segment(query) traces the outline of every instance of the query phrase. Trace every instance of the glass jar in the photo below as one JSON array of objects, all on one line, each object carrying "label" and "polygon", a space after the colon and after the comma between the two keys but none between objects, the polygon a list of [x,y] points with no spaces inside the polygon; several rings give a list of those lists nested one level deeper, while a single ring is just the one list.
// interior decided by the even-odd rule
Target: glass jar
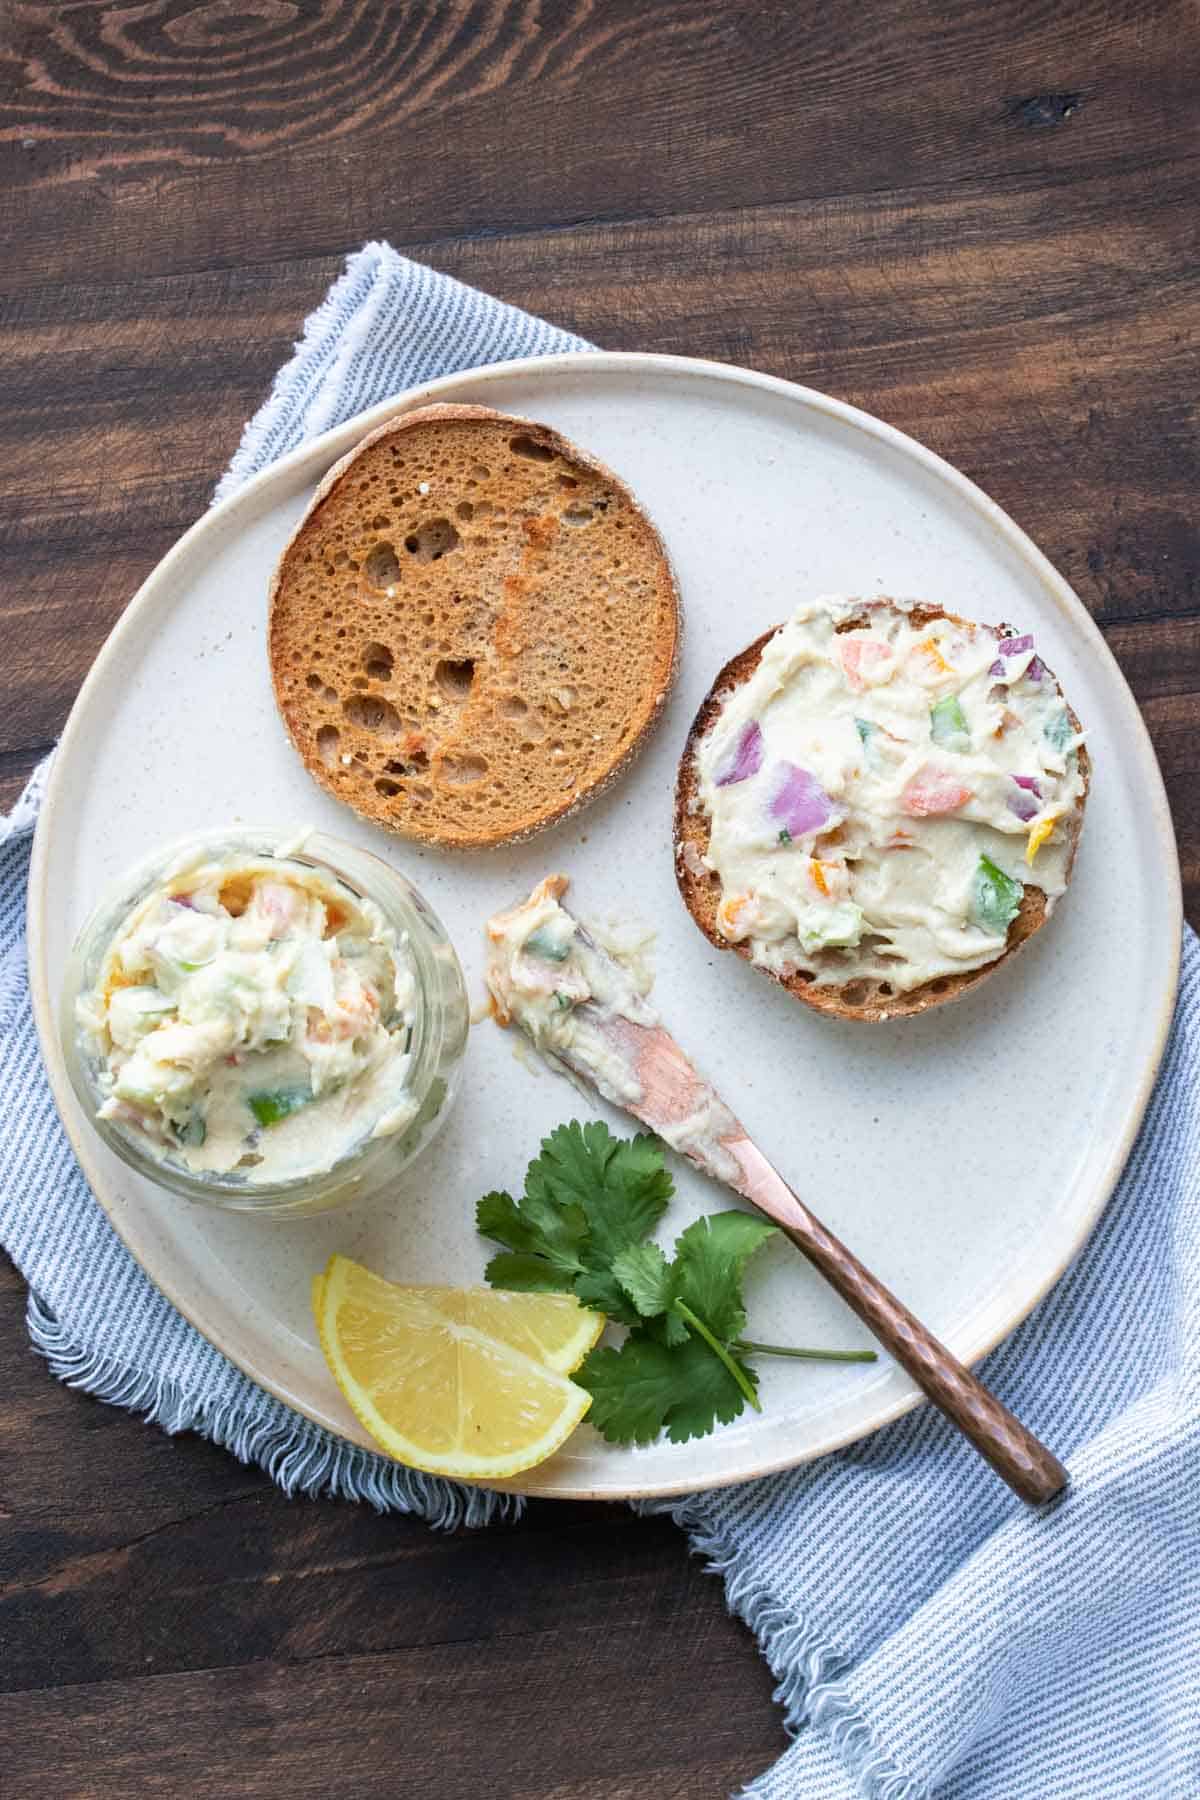
[{"label": "glass jar", "polygon": [[[293,1216],[328,1210],[371,1197],[391,1182],[440,1130],[455,1092],[469,1028],[469,1005],[461,966],[443,925],[420,893],[402,876],[372,853],[321,834],[238,827],[199,834],[156,850],[108,890],[79,933],[69,959],[63,993],[60,1027],[69,1076],[80,1103],[107,1146],[142,1176],[194,1202],[270,1216]],[[329,1165],[277,1179],[254,1179],[253,1170],[196,1171],[130,1123],[96,1116],[106,1097],[106,1060],[94,1035],[80,1025],[76,1003],[95,993],[107,952],[136,909],[169,881],[202,862],[237,859],[278,861],[283,879],[289,868],[314,872],[324,885],[356,902],[372,902],[392,929],[413,976],[415,992],[405,1092],[416,1111],[392,1135],[364,1136]]]}]

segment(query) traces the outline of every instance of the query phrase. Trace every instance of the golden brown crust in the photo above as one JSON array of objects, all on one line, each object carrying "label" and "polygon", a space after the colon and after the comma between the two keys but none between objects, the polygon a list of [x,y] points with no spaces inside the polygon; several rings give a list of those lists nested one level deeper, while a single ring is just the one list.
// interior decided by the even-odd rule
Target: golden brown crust
[{"label": "golden brown crust", "polygon": [[[717,929],[716,916],[722,893],[718,877],[704,869],[701,859],[708,849],[709,823],[699,806],[696,753],[701,740],[715,723],[729,695],[751,676],[776,629],[765,633],[723,666],[696,715],[680,760],[674,808],[675,871],[683,901],[702,932],[718,949],[734,951],[751,962],[749,946],[727,941]],[[917,1014],[956,999],[981,982],[1015,954],[1041,928],[1049,915],[1044,892],[1027,884],[1019,912],[1009,928],[1006,951],[992,963],[959,976],[940,977],[906,993],[893,992],[887,983],[862,978],[839,986],[817,985],[804,971],[785,977],[763,969],[795,998],[827,1016],[875,1022]],[[1083,745],[1078,753],[1084,791],[1074,823],[1067,873],[1069,878],[1079,840],[1090,777],[1090,761]],[[917,628],[942,617],[964,627],[971,623],[937,606],[917,605],[905,610]],[[863,610],[839,622],[838,631],[850,630],[865,623],[871,608],[894,603],[884,598],[864,604]],[[976,626],[993,633],[997,639],[1014,634],[1012,626]],[[1076,732],[1081,723],[1063,697]]]},{"label": "golden brown crust", "polygon": [[661,537],[624,483],[607,468],[549,427],[477,406],[431,405],[401,415],[377,428],[326,474],[281,558],[269,592],[268,650],[276,701],[292,741],[316,781],[369,819],[413,839],[443,846],[482,847],[517,841],[572,813],[613,783],[635,757],[663,709],[677,666],[680,599]]}]

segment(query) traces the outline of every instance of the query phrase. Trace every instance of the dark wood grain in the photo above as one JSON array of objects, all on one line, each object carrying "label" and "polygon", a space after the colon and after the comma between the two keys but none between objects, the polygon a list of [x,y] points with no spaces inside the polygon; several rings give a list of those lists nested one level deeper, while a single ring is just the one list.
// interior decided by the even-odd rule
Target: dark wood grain
[{"label": "dark wood grain", "polygon": [[1194,101],[1189,45],[1195,18],[1188,4],[1107,7],[1036,0],[877,0],[831,6],[824,0],[674,0],[649,8],[639,0],[477,0],[378,5],[369,0],[254,0],[253,4],[58,5],[50,2],[10,8],[2,130],[10,176],[12,225],[30,249],[11,285],[78,280],[82,241],[95,279],[253,265],[330,252],[401,222],[405,239],[439,240],[904,189],[942,191],[966,179],[1002,186],[1155,167],[1185,144]]},{"label": "dark wood grain", "polygon": [[[697,1707],[663,1709],[657,1683],[639,1680],[635,1672],[645,1646],[632,1631],[568,1640],[551,1633],[529,1638],[501,1656],[474,1642],[300,1664],[261,1659],[241,1667],[91,1685],[81,1690],[0,1699],[0,1744],[6,1744],[6,1800],[82,1800],[97,1793],[209,1800],[285,1794],[322,1799],[361,1792],[435,1800],[517,1799],[533,1793],[573,1800],[694,1800],[697,1795],[722,1796],[743,1780],[753,1759],[764,1762],[784,1745],[760,1721],[766,1705],[739,1705],[728,1690],[739,1660],[729,1645],[688,1653],[673,1663],[673,1682],[702,1684]],[[703,1734],[704,1761],[696,1761],[697,1734]]]},{"label": "dark wood grain", "polygon": [[[8,804],[55,735],[104,636],[163,551],[203,508],[241,429],[348,249],[375,235],[606,345],[714,356],[799,379],[880,413],[965,468],[1034,535],[1096,616],[1143,706],[1175,809],[1190,917],[1200,922],[1200,551],[1195,395],[1200,389],[1200,247],[1196,223],[1200,42],[1188,1],[1107,7],[1042,0],[802,0],[557,2],[525,0],[154,0],[135,6],[44,3],[0,12],[0,356],[0,804]],[[766,1668],[671,1524],[601,1507],[533,1507],[522,1525],[447,1537],[335,1503],[292,1503],[210,1444],[168,1437],[58,1386],[26,1347],[20,1279],[0,1267],[0,1792],[9,1797],[377,1792],[551,1800],[723,1795],[783,1747]]]}]

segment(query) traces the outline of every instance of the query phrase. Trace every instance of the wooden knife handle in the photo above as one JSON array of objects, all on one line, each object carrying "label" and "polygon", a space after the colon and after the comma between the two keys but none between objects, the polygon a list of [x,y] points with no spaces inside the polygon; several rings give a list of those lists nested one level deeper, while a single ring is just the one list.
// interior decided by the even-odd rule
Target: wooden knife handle
[{"label": "wooden knife handle", "polygon": [[919,1386],[925,1395],[966,1437],[1013,1491],[1032,1506],[1046,1503],[1068,1485],[1068,1473],[1057,1459],[830,1231],[815,1218],[750,1141],[727,1145],[742,1165],[746,1180],[737,1188],[776,1223]]}]

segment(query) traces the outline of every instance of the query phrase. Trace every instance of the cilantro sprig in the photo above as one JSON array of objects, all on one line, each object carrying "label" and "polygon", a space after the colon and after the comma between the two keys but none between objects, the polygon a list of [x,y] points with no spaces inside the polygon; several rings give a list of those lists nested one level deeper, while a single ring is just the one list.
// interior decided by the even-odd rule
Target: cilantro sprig
[{"label": "cilantro sprig", "polygon": [[663,1217],[675,1189],[655,1139],[644,1133],[628,1141],[614,1138],[603,1123],[570,1121],[543,1140],[540,1154],[527,1168],[524,1196],[518,1202],[505,1192],[490,1192],[477,1204],[477,1231],[507,1247],[490,1261],[485,1272],[490,1285],[522,1291],[571,1291],[584,1304],[628,1326],[637,1326],[640,1314],[613,1274],[613,1261],[622,1251],[641,1243]]},{"label": "cilantro sprig", "polygon": [[524,1194],[518,1201],[506,1192],[488,1193],[477,1206],[477,1229],[504,1247],[487,1263],[486,1278],[493,1286],[526,1291],[566,1291],[628,1330],[623,1343],[592,1350],[573,1378],[593,1395],[589,1420],[610,1442],[647,1444],[665,1430],[671,1442],[684,1443],[738,1417],[747,1403],[759,1410],[757,1375],[745,1358],[768,1353],[820,1360],[873,1361],[874,1352],[809,1351],[747,1341],[743,1279],[749,1259],[776,1231],[776,1226],[736,1210],[699,1218],[678,1237],[672,1259],[650,1238],[675,1192],[658,1140],[645,1134],[626,1140],[614,1138],[602,1122],[571,1122],[550,1133],[527,1171]]}]

